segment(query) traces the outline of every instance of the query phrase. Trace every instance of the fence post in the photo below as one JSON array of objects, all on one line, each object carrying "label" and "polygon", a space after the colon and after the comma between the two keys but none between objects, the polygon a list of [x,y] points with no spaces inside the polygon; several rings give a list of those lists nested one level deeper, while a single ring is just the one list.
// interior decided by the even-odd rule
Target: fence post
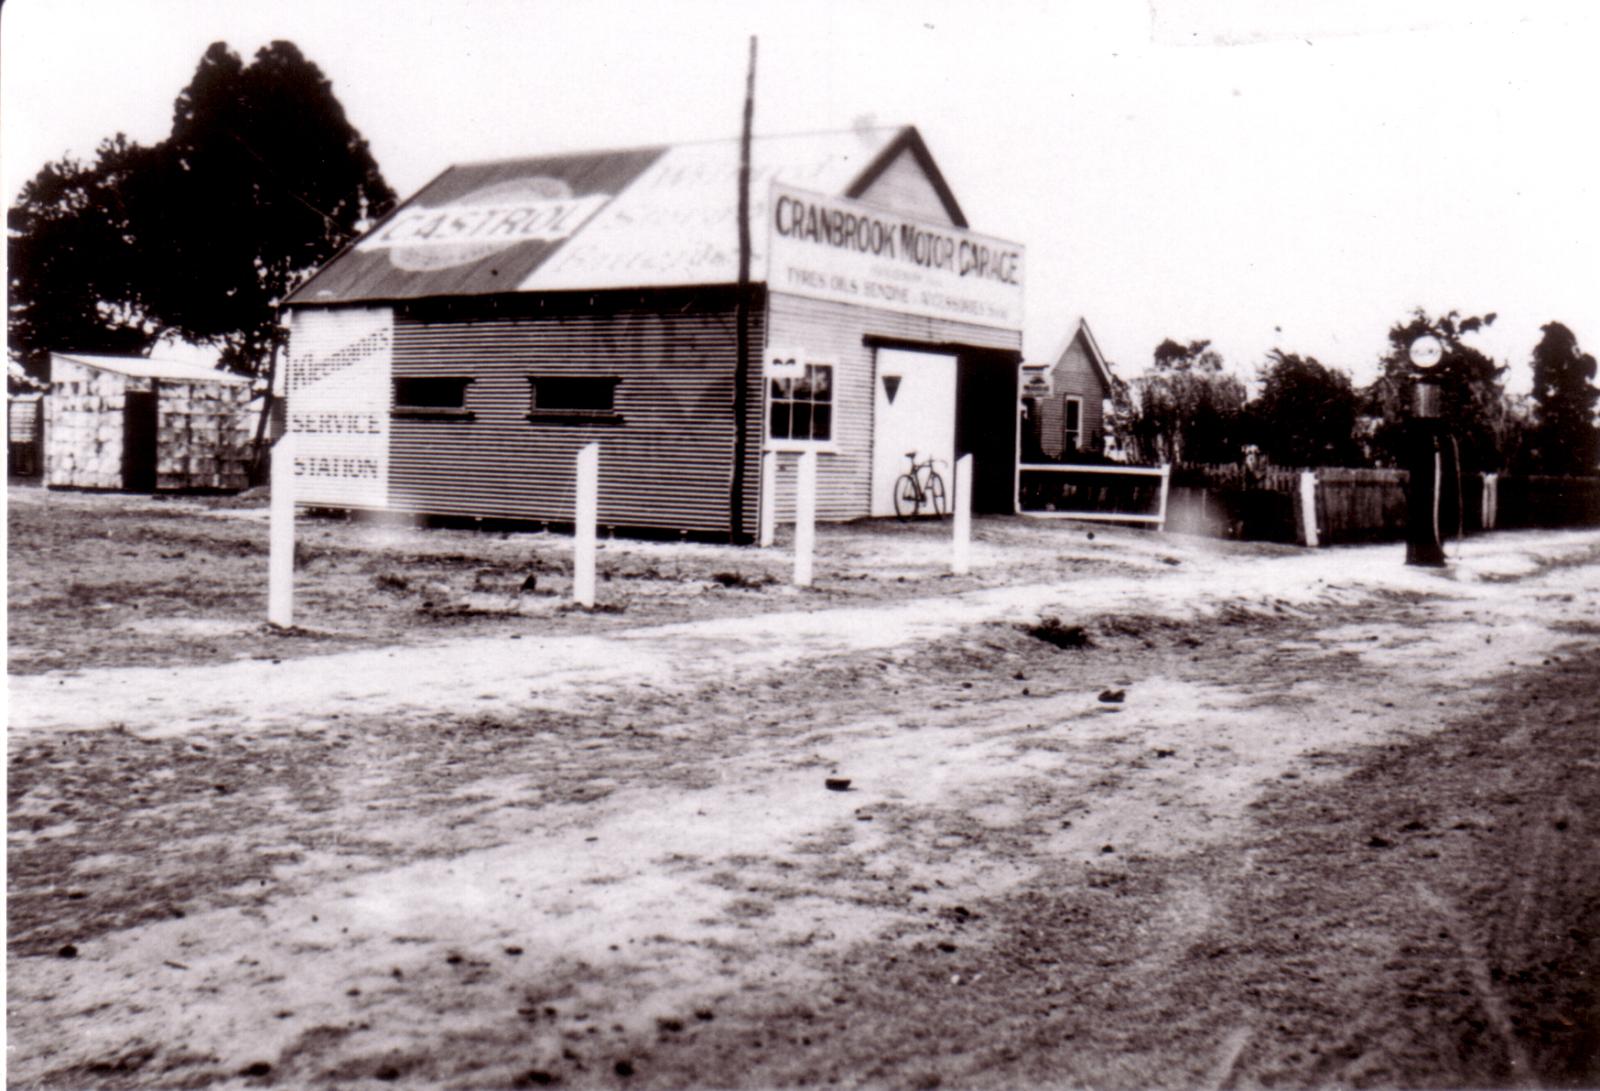
[{"label": "fence post", "polygon": [[1310,548],[1318,548],[1319,540],[1316,514],[1317,479],[1314,471],[1302,471],[1299,480],[1299,493],[1303,534],[1305,545]]},{"label": "fence post", "polygon": [[1483,486],[1481,500],[1481,529],[1487,531],[1495,529],[1498,512],[1498,473],[1484,473],[1483,478]]},{"label": "fence post", "polygon": [[286,628],[293,626],[293,597],[295,530],[293,433],[287,431],[273,444],[271,466],[269,549],[269,584],[268,623],[275,627]]},{"label": "fence post", "polygon": [[576,481],[574,527],[574,565],[573,596],[576,604],[592,609],[595,602],[596,534],[598,489],[599,443],[590,442],[581,448],[576,457]]},{"label": "fence post", "polygon": [[766,451],[761,455],[760,476],[760,494],[758,540],[758,547],[771,547],[775,543],[777,502],[776,489],[777,455],[772,451]]},{"label": "fence post", "polygon": [[794,544],[795,549],[793,582],[795,586],[810,587],[813,581],[813,559],[815,540],[815,518],[817,483],[817,455],[815,450],[807,450],[799,457]]},{"label": "fence post", "polygon": [[1171,464],[1163,464],[1160,468],[1161,472],[1160,487],[1160,494],[1157,529],[1158,532],[1164,532],[1167,515]]},{"label": "fence post", "polygon": [[971,506],[971,485],[973,472],[972,455],[966,454],[957,459],[955,467],[955,488],[953,502],[954,537],[952,570],[955,575],[966,575],[970,570]]}]

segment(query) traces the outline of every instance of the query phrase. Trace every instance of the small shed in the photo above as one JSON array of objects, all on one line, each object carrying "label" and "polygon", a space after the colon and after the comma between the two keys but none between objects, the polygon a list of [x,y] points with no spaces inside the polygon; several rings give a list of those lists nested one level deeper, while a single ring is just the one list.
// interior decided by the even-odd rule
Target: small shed
[{"label": "small shed", "polygon": [[797,462],[804,451],[818,454],[818,517],[827,521],[893,514],[892,488],[911,451],[946,462],[974,455],[974,508],[1009,512],[1013,499],[1024,263],[1022,246],[975,233],[914,127],[763,137],[752,141],[748,219],[749,287],[741,287],[738,140],[544,156],[450,167],[289,296],[290,344],[285,382],[297,501],[307,504],[558,523],[574,518],[574,454],[590,441],[600,444],[599,522],[617,528],[755,538],[765,458],[777,466],[773,501],[779,521],[793,516]]},{"label": "small shed", "polygon": [[1080,318],[1051,363],[1022,365],[1022,462],[1069,460],[1080,454],[1102,455],[1105,444],[1105,402],[1111,397],[1113,382],[1110,366],[1101,352],[1086,319]]},{"label": "small shed", "polygon": [[8,394],[7,434],[8,448],[8,480],[26,481],[40,477],[43,427],[42,422],[42,394],[37,392]]},{"label": "small shed", "polygon": [[249,379],[189,363],[149,358],[54,353],[51,358],[51,385],[45,400],[45,484],[51,487],[144,491],[239,490],[248,486],[255,418],[249,409],[251,390]]}]

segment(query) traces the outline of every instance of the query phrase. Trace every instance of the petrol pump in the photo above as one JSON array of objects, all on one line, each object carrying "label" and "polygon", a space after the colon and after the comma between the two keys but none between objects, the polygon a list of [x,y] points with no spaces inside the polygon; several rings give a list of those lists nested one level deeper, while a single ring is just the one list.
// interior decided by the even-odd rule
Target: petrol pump
[{"label": "petrol pump", "polygon": [[[1413,341],[1409,350],[1409,358],[1415,370],[1409,445],[1410,452],[1407,503],[1407,538],[1406,565],[1441,567],[1445,564],[1441,526],[1441,509],[1446,461],[1446,432],[1442,416],[1443,387],[1437,368],[1443,356],[1443,344],[1432,335],[1424,335]],[[1451,470],[1456,470],[1454,456],[1449,459]]]}]

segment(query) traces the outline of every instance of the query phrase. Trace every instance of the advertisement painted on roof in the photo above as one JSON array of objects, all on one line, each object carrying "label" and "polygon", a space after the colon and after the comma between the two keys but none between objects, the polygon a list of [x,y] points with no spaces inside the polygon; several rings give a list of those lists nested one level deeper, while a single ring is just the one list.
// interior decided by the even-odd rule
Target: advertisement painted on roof
[{"label": "advertisement painted on roof", "polygon": [[945,225],[926,222],[845,199],[774,184],[767,206],[768,284],[772,291],[1009,329],[1022,329],[1026,255],[1022,246]]}]

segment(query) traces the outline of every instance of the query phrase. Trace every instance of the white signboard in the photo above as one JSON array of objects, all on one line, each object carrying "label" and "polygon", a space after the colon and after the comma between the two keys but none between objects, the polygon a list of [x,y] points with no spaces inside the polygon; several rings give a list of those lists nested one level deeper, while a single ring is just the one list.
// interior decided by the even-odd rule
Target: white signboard
[{"label": "white signboard", "polygon": [[768,288],[772,291],[1020,331],[1023,322],[1024,250],[1023,246],[873,208],[855,201],[774,185],[768,205]]},{"label": "white signboard", "polygon": [[296,503],[340,507],[383,508],[387,505],[392,333],[392,311],[381,308],[331,311],[298,309],[293,312],[286,379],[286,425],[293,435],[294,487]]},{"label": "white signboard", "polygon": [[806,355],[805,350],[791,346],[767,346],[764,369],[767,379],[796,379],[805,375]]}]

